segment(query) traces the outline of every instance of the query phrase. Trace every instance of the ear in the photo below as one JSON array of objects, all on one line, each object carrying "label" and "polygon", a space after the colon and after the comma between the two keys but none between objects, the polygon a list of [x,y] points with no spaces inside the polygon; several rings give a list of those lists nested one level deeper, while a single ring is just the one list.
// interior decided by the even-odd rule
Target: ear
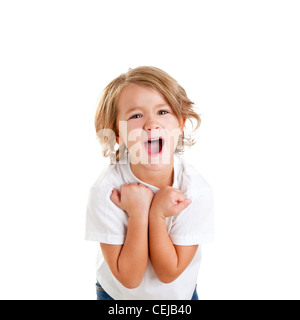
[{"label": "ear", "polygon": [[186,121],[187,118],[186,117],[182,117],[182,125],[181,123],[180,129],[182,132],[183,133],[184,128]]}]

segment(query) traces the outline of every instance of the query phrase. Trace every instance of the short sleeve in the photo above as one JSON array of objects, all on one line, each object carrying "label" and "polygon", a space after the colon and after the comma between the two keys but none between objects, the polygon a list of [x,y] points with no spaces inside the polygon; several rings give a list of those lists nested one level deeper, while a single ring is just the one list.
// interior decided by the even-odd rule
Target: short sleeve
[{"label": "short sleeve", "polygon": [[85,240],[97,241],[97,242],[117,245],[124,244],[126,233],[127,232],[128,218],[125,212],[116,206],[110,199],[113,188],[112,186],[106,184],[95,187],[95,186],[90,188],[86,213],[86,217]]},{"label": "short sleeve", "polygon": [[191,195],[186,194],[186,196],[192,200],[192,203],[185,209],[173,218],[173,223],[169,235],[174,245],[198,245],[204,243],[208,243],[214,241],[214,215],[213,192],[210,187],[202,190],[199,193],[195,192]]}]

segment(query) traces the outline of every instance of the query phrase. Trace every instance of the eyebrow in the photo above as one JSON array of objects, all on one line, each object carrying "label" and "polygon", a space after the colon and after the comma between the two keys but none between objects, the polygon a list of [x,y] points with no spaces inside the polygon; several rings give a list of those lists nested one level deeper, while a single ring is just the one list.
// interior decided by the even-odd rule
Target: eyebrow
[{"label": "eyebrow", "polygon": [[[124,115],[127,115],[133,111],[137,109],[143,109],[143,107],[139,106],[134,106],[132,107],[128,110],[127,111]],[[158,104],[154,106],[155,108],[164,107],[168,107],[170,106],[166,103],[162,103]]]}]

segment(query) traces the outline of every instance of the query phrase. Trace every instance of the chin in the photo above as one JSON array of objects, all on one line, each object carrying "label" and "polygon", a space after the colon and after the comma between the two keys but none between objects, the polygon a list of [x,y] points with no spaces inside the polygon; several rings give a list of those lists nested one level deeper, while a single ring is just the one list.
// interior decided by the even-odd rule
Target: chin
[{"label": "chin", "polygon": [[158,157],[152,157],[152,156],[144,153],[142,158],[135,158],[135,162],[132,164],[138,164],[155,171],[163,170],[162,169],[167,167],[168,166],[172,163],[172,159],[174,155],[174,151],[171,156],[165,153]]},{"label": "chin", "polygon": [[150,163],[143,166],[146,166],[149,170],[156,171],[160,171],[164,169],[165,168],[171,164],[164,164],[160,163],[158,164],[154,163]]}]

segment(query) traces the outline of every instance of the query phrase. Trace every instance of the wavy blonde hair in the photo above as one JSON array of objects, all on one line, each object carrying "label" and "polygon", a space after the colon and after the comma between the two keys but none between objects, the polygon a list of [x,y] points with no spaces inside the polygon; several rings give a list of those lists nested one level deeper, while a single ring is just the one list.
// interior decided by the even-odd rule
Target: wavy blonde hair
[{"label": "wavy blonde hair", "polygon": [[[116,151],[115,148],[117,144],[115,137],[119,135],[117,122],[118,110],[118,99],[123,88],[131,84],[138,84],[150,87],[158,91],[163,96],[174,112],[181,125],[184,118],[189,119],[193,126],[192,119],[196,120],[196,128],[192,131],[196,131],[200,127],[201,121],[200,115],[193,110],[194,103],[188,98],[186,92],[179,83],[168,74],[159,68],[147,66],[142,66],[134,69],[129,69],[127,73],[122,74],[108,84],[103,92],[96,110],[95,121],[95,127],[99,141],[102,146],[103,156],[110,158],[112,164],[114,160],[118,162],[122,156],[128,152],[125,144],[121,145]],[[186,138],[184,131],[180,138],[177,146],[175,152],[182,154],[186,145],[190,147],[196,143],[192,136]],[[103,132],[111,133],[111,129],[115,135],[103,134]]]}]

